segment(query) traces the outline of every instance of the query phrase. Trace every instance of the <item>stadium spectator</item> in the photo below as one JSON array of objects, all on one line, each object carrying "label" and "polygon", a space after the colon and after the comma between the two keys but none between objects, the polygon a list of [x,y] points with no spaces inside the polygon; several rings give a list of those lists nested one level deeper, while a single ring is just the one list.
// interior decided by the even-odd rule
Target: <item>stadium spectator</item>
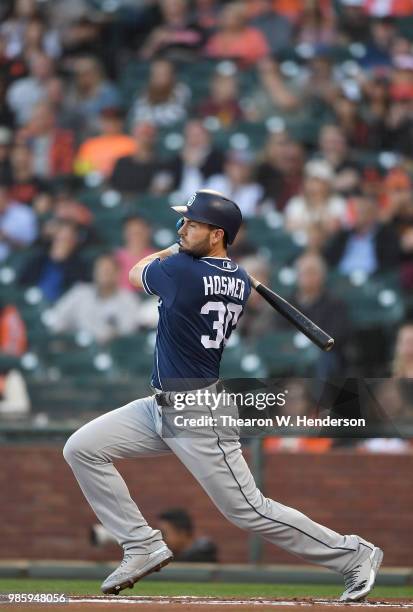
[{"label": "stadium spectator", "polygon": [[330,164],[334,171],[335,175],[333,188],[337,193],[348,194],[357,189],[358,189],[360,181],[360,170],[358,165],[353,158],[348,146],[348,143],[341,127],[337,125],[326,123],[321,129],[319,135],[319,155]]},{"label": "stadium spectator", "polygon": [[[255,291],[252,291],[245,311],[236,328],[245,342],[251,341],[254,342],[256,338],[262,337],[276,329],[276,315],[273,308]],[[248,273],[260,282],[269,287],[271,283],[270,274],[271,269],[269,261],[258,255],[241,258],[240,265],[244,267]]]},{"label": "stadium spectator", "polygon": [[[34,206],[41,221],[43,221],[41,232],[41,238],[43,242],[53,238],[56,229],[60,223],[66,221],[77,226],[80,236],[82,246],[92,245],[99,242],[96,226],[94,224],[94,216],[90,209],[76,199],[77,194],[63,184],[55,187],[41,197],[37,197],[34,202]],[[49,199],[49,203],[44,210],[42,203],[45,199]]]},{"label": "stadium spectator", "polygon": [[51,179],[63,175],[72,173],[73,169],[74,149],[74,137],[72,132],[66,129],[62,129],[57,126],[57,119],[52,105],[49,102],[45,101],[37,104],[34,108],[29,122],[26,127],[21,130],[19,135],[19,139],[24,139],[29,146],[33,153],[33,169],[36,176],[46,179]]},{"label": "stadium spectator", "polygon": [[379,0],[364,0],[363,4],[367,14],[372,16],[385,15],[390,15],[394,17],[405,17],[413,15],[413,4],[411,0],[387,0],[383,3]]},{"label": "stadium spectator", "polygon": [[401,167],[395,167],[388,172],[382,183],[382,189],[380,206],[382,210],[382,218],[387,220],[396,218],[399,213],[406,211],[410,212],[413,201],[413,189],[412,180],[408,173]]},{"label": "stadium spectator", "polygon": [[248,151],[230,150],[226,157],[223,173],[211,176],[206,182],[205,187],[222,193],[236,202],[240,208],[244,217],[247,218],[255,215],[263,198],[263,189],[254,179],[253,175],[254,167],[252,155]]},{"label": "stadium spectator", "polygon": [[27,75],[27,68],[25,60],[23,57],[16,57],[14,58],[9,56],[7,50],[7,39],[0,26],[0,78],[4,81],[5,85],[9,85],[15,80],[23,77]]},{"label": "stadium spectator", "polygon": [[13,132],[8,128],[0,124],[0,183],[3,181],[7,182],[11,182],[10,146],[12,142]]},{"label": "stadium spectator", "polygon": [[17,142],[13,147],[10,154],[11,170],[11,182],[9,192],[11,199],[31,206],[35,197],[45,191],[47,187],[44,181],[37,176],[34,171],[34,157],[32,152],[26,144]]},{"label": "stadium spectator", "polygon": [[284,213],[285,219],[285,229],[290,233],[299,233],[304,244],[308,243],[310,227],[315,224],[322,228],[326,239],[346,223],[346,203],[344,199],[333,192],[334,173],[330,165],[324,160],[308,161],[305,167],[305,175],[302,194],[295,196],[287,202]]},{"label": "stadium spectator", "polygon": [[193,521],[186,511],[178,508],[164,510],[158,517],[159,521],[159,528],[162,533],[162,536],[167,545],[173,553],[175,561],[184,562],[190,562],[213,563],[217,562],[217,547],[210,539],[205,537],[195,538]]},{"label": "stadium spectator", "polygon": [[384,149],[386,145],[386,122],[388,115],[390,103],[390,83],[389,78],[383,75],[373,75],[372,79],[366,79],[363,85],[363,92],[365,97],[364,114],[365,119],[368,125],[368,145],[370,149]]},{"label": "stadium spectator", "polygon": [[[413,399],[411,378],[413,378],[413,325],[410,321],[401,326],[398,330],[394,349],[393,362],[391,366],[391,378],[384,378],[374,389],[375,402],[370,407],[369,422],[378,422],[387,425],[392,436],[398,432],[402,433],[404,425],[413,423]],[[372,438],[360,444],[360,449],[369,452],[379,452],[398,453],[411,452],[411,440],[404,440],[399,437],[388,437],[386,438]]]},{"label": "stadium spectator", "polygon": [[[288,401],[285,406],[279,409],[280,416],[290,416],[294,419],[305,415],[307,418],[318,417],[317,402],[314,401],[314,389],[311,387],[312,379],[295,378],[285,381],[288,392]],[[295,452],[313,453],[318,454],[328,452],[333,447],[334,439],[322,437],[270,436],[263,440],[264,453]]]},{"label": "stadium spectator", "polygon": [[85,119],[80,110],[70,104],[68,105],[66,100],[67,94],[67,89],[65,81],[60,76],[54,76],[48,81],[46,89],[47,94],[46,99],[53,109],[56,118],[56,122],[59,127],[73,132],[76,140],[77,145],[80,139],[84,139]]},{"label": "stadium spectator", "polygon": [[0,306],[0,355],[4,354],[14,356],[20,356],[27,350],[27,333],[25,324],[16,306],[13,304],[3,302]]},{"label": "stadium spectator", "polygon": [[334,102],[333,107],[335,118],[342,131],[345,138],[348,143],[350,148],[357,150],[368,148],[369,141],[371,140],[369,126],[362,116],[360,107],[361,99],[361,92],[356,85],[354,90],[352,86],[347,91],[344,87]]},{"label": "stadium spectator", "polygon": [[21,374],[18,370],[14,369],[8,358],[11,357],[19,357],[24,354],[27,349],[27,333],[25,324],[16,306],[6,302],[0,305],[0,413],[1,417],[10,416],[14,418],[18,416],[24,416],[28,411],[30,407],[30,402],[24,380]]},{"label": "stadium spectator", "polygon": [[57,30],[48,28],[48,26],[44,17],[38,16],[34,16],[26,23],[23,37],[22,48],[19,53],[22,53],[26,59],[27,59],[39,52],[43,52],[53,59],[55,59],[59,57],[61,53],[60,39]]},{"label": "stadium spectator", "polygon": [[187,113],[187,107],[189,103],[191,95],[189,88],[184,84],[177,81],[173,64],[166,59],[156,59],[151,63],[149,79],[147,89],[139,95],[133,104],[131,110],[130,115],[132,123],[136,123],[144,121],[152,123],[158,126],[164,127],[173,125],[186,119]]},{"label": "stadium spectator", "polygon": [[102,35],[104,31],[103,23],[100,20],[92,18],[91,11],[86,10],[83,14],[80,12],[71,19],[67,21],[62,29],[62,51],[64,55],[65,64],[70,65],[78,56],[89,56],[98,57],[105,65],[105,51],[104,46],[105,42]]},{"label": "stadium spectator", "polygon": [[370,31],[370,35],[366,45],[365,53],[359,61],[361,66],[367,70],[371,70],[379,68],[389,68],[391,65],[391,47],[395,41],[397,32],[394,18],[390,16],[374,17],[369,21]]},{"label": "stadium spectator", "polygon": [[402,285],[405,290],[411,290],[413,287],[413,189],[411,177],[404,170],[398,169],[393,169],[387,176],[384,182],[384,218],[388,220],[398,237],[400,245],[401,253],[400,272]]},{"label": "stadium spectator", "polygon": [[19,357],[25,353],[28,345],[27,340],[27,333],[25,324],[16,306],[6,302],[0,304],[0,413],[1,417],[9,416],[14,418],[26,415],[30,408],[30,402],[24,378],[11,362],[9,358],[14,358]]},{"label": "stadium spectator", "polygon": [[302,111],[304,101],[298,90],[291,81],[286,81],[281,72],[278,63],[271,58],[264,58],[257,65],[257,71],[260,86],[245,101],[245,112],[249,121],[262,121],[275,115],[281,118],[287,118],[293,115],[295,122],[303,118]]},{"label": "stadium spectator", "polygon": [[220,65],[210,81],[209,95],[199,106],[197,110],[196,115],[203,118],[210,117],[216,117],[219,121],[221,127],[227,129],[243,118],[243,112],[239,100],[239,84],[235,66],[230,65],[229,69]]},{"label": "stadium spectator", "polygon": [[322,3],[312,1],[304,3],[304,7],[299,16],[299,25],[296,40],[298,43],[302,43],[314,46],[330,45],[334,44],[336,37],[335,25],[331,9],[326,11]]},{"label": "stadium spectator", "polygon": [[13,4],[11,14],[1,23],[0,32],[5,39],[6,43],[6,53],[8,57],[13,58],[21,55],[24,47],[24,37],[27,26],[31,19],[39,17],[39,8],[35,0],[16,0]]},{"label": "stadium spectator", "polygon": [[410,158],[413,157],[411,146],[413,134],[413,117],[412,113],[413,105],[413,55],[395,57],[390,88],[390,104],[385,124],[385,136],[383,145],[386,149],[399,152]]},{"label": "stadium spectator", "polygon": [[0,183],[0,262],[7,258],[7,256],[15,251],[31,245],[37,237],[37,227],[36,218],[32,210],[24,204],[15,201],[10,198],[10,186],[8,182],[4,181]]},{"label": "stadium spectator", "polygon": [[272,55],[276,55],[288,47],[292,44],[292,37],[293,31],[291,22],[285,17],[273,9],[273,4],[272,0],[260,0],[260,5],[254,15],[249,21],[250,25],[258,30],[263,34]]},{"label": "stadium spectator", "polygon": [[247,234],[248,227],[245,219],[241,225],[233,244],[229,246],[228,252],[230,257],[237,262],[244,258],[249,258],[253,255],[256,255],[258,250],[258,246],[250,241]]},{"label": "stadium spectator", "polygon": [[362,271],[369,275],[379,272],[394,269],[400,260],[400,248],[397,234],[392,226],[384,223],[380,223],[377,202],[371,197],[362,194],[354,197],[351,203],[354,213],[354,226],[350,229],[343,229],[334,235],[326,246],[325,251],[326,258],[330,265],[336,267],[342,274],[349,275],[356,271]]},{"label": "stadium spectator", "polygon": [[70,222],[62,221],[55,228],[49,248],[45,247],[37,255],[33,256],[23,269],[20,275],[20,284],[26,286],[36,286],[40,288],[45,298],[50,302],[54,302],[66,291],[71,288],[74,284],[88,279],[87,267],[79,252],[81,240],[79,231],[76,225]]},{"label": "stadium spectator", "polygon": [[[156,158],[155,149],[158,132],[156,127],[152,123],[143,122],[136,124],[133,128],[132,133],[134,141],[134,153],[131,155],[120,157],[116,162],[111,176],[109,182],[112,187],[124,193],[135,193],[150,192],[155,190],[154,180],[158,173],[162,167],[162,163]],[[166,186],[170,185],[169,178]]]},{"label": "stadium spectator", "polygon": [[350,44],[353,42],[366,43],[369,38],[369,19],[364,7],[364,0],[341,0],[340,5],[340,11],[338,15],[338,32],[340,41],[344,44]]},{"label": "stadium spectator", "polygon": [[117,161],[122,157],[135,154],[137,150],[137,143],[135,139],[123,132],[123,112],[118,108],[108,108],[101,109],[99,120],[99,135],[86,139],[80,147],[75,162],[75,170],[78,175],[86,175],[92,172],[99,172],[102,176],[107,177],[111,175]]},{"label": "stadium spectator", "polygon": [[397,335],[394,353],[394,358],[392,368],[392,376],[399,378],[413,378],[413,324],[409,321],[400,328]]},{"label": "stadium spectator", "polygon": [[201,121],[193,118],[186,123],[184,135],[184,143],[179,155],[168,164],[168,168],[172,175],[172,188],[180,192],[183,198],[188,198],[198,189],[204,186],[213,175],[217,175],[222,172],[224,159],[221,151],[213,147],[210,134]]},{"label": "stadium spectator", "polygon": [[193,59],[204,44],[205,36],[202,28],[199,22],[190,20],[189,4],[188,0],[159,0],[160,8],[162,16],[162,23],[150,33],[141,51],[141,55],[143,59],[150,59],[158,55],[167,56],[174,60],[181,59]]},{"label": "stadium spectator", "polygon": [[11,109],[16,115],[16,120],[18,125],[26,125],[30,120],[33,107],[39,102],[46,99],[48,82],[54,75],[54,70],[53,61],[44,53],[39,52],[31,56],[29,62],[30,72],[27,77],[20,78],[13,82],[8,91],[7,96],[7,101]]},{"label": "stadium spectator", "polygon": [[20,371],[16,369],[12,369],[5,372],[0,372],[0,415],[2,418],[7,417],[11,417],[14,419],[27,416],[30,410],[30,400],[26,384]]},{"label": "stadium spectator", "polygon": [[217,33],[212,36],[207,43],[205,52],[208,58],[223,58],[237,60],[244,66],[248,66],[253,65],[261,59],[269,55],[270,50],[263,34],[258,29],[248,25],[247,20],[246,8],[244,2],[234,2],[223,7],[219,21],[219,27]]},{"label": "stadium spectator", "polygon": [[209,33],[215,29],[218,23],[219,13],[220,8],[219,4],[219,0],[195,0],[195,4],[194,11],[193,21],[199,24],[205,32]]},{"label": "stadium spectator", "polygon": [[98,119],[101,112],[104,108],[120,107],[120,95],[117,86],[113,84],[106,78],[103,67],[98,58],[91,56],[83,56],[75,59],[73,65],[73,76],[72,85],[67,94],[66,99],[66,107],[69,111],[79,113],[83,115],[86,129],[89,133],[96,130]]},{"label": "stadium spectator", "polygon": [[151,241],[151,227],[143,218],[136,216],[131,216],[125,220],[123,228],[123,238],[124,246],[113,253],[119,267],[119,286],[123,289],[130,291],[134,290],[129,281],[129,271],[138,261],[154,251]]},{"label": "stadium spectator", "polygon": [[8,128],[9,129],[13,129],[15,125],[15,114],[10,107],[7,100],[7,84],[6,77],[1,74],[1,59],[0,62],[0,125]]},{"label": "stadium spectator", "polygon": [[327,290],[326,286],[327,272],[325,261],[318,254],[306,253],[296,261],[295,265],[297,276],[297,287],[290,301],[309,318],[328,332],[335,340],[335,351],[321,352],[316,365],[316,375],[318,379],[327,380],[334,376],[343,376],[347,362],[346,353],[351,337],[352,330],[346,305]]},{"label": "stadium spectator", "polygon": [[93,283],[78,283],[58,301],[49,313],[48,324],[54,333],[63,333],[81,331],[86,331],[99,343],[106,343],[115,338],[131,334],[138,329],[140,321],[139,310],[139,301],[137,296],[119,287],[119,269],[115,258],[109,254],[100,255],[95,261],[93,272]]},{"label": "stadium spectator", "polygon": [[320,48],[315,48],[313,52],[307,60],[305,74],[298,78],[298,87],[308,106],[312,113],[325,117],[330,115],[331,105],[335,102],[339,88],[339,80],[334,64],[334,59],[330,48],[321,46]]},{"label": "stadium spectator", "polygon": [[257,182],[263,187],[264,193],[264,199],[275,204],[276,208],[280,211],[284,210],[286,204],[291,198],[299,193],[302,187],[305,156],[303,148],[300,143],[292,141],[286,131],[280,131],[269,135],[264,151],[263,160],[258,164],[257,171]]}]

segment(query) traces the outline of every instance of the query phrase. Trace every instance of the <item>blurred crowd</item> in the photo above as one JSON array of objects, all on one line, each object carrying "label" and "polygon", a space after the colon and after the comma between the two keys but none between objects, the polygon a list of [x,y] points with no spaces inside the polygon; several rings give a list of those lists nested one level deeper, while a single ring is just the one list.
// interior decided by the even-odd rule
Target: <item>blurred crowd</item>
[{"label": "blurred crowd", "polygon": [[[154,248],[151,223],[136,211],[124,216],[122,244],[106,246],[96,227],[96,214],[82,197],[85,186],[97,185],[124,198],[145,196],[186,198],[202,186],[225,193],[240,205],[246,222],[231,255],[271,285],[271,264],[248,234],[249,224],[257,218],[270,219],[300,247],[300,257],[289,262],[297,280],[290,297],[296,305],[336,337],[339,350],[319,360],[315,373],[324,377],[352,371],[352,321],[345,303],[327,288],[329,274],[368,279],[387,274],[395,277],[407,303],[393,363],[392,349],[384,356],[376,355],[375,370],[359,368],[357,374],[410,376],[409,366],[400,365],[413,353],[409,298],[413,281],[413,0],[70,0],[2,0],[0,8],[0,265],[7,265],[17,254],[31,253],[19,268],[16,286],[38,288],[50,306],[46,323],[55,334],[86,330],[99,344],[156,325],[156,308],[128,285],[127,269]],[[280,329],[281,322],[254,296],[239,329],[243,341]],[[3,297],[3,317],[25,326],[15,305]],[[221,134],[236,134],[238,130],[252,135],[250,142],[232,137],[223,148]],[[103,249],[92,261],[84,257],[85,249],[97,244]],[[20,355],[28,346],[22,338],[11,350]],[[1,350],[8,352],[10,330],[1,337]],[[164,147],[166,135],[180,136],[173,147]],[[256,132],[264,135],[259,145],[253,140]]]}]

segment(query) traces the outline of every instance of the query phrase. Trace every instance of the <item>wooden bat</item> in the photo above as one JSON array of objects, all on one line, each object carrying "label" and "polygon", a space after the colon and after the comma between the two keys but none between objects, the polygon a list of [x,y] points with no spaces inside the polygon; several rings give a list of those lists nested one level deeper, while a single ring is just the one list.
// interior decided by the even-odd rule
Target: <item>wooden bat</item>
[{"label": "wooden bat", "polygon": [[331,350],[334,345],[334,339],[330,336],[291,304],[279,295],[261,283],[253,277],[249,276],[252,285],[259,294],[276,310],[320,348],[325,351]]}]

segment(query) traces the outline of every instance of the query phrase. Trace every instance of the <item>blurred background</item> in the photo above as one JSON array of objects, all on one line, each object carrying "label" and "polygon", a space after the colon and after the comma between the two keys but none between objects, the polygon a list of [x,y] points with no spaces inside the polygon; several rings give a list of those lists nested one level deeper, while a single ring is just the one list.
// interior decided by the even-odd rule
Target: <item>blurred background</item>
[{"label": "blurred background", "polygon": [[[65,438],[84,421],[148,393],[157,318],[157,302],[128,284],[128,270],[138,259],[175,241],[175,219],[168,206],[185,202],[197,188],[219,189],[240,205],[246,222],[229,255],[288,299],[336,338],[337,350],[324,355],[290,327],[254,293],[225,353],[221,375],[232,378],[279,376],[357,379],[394,377],[397,383],[378,382],[377,396],[393,415],[412,418],[413,326],[413,0],[70,0],[1,0],[0,9],[0,453],[4,466],[0,479],[6,491],[11,477],[16,479],[14,491],[2,502],[4,535],[0,544],[1,557],[103,559],[117,557],[117,548],[95,548],[88,535],[94,519],[63,462],[60,449]],[[367,440],[269,438],[246,449],[263,491],[343,532],[357,529],[386,549],[389,564],[407,565],[413,530],[408,508],[413,500],[405,485],[412,468],[410,438],[401,432],[391,438]],[[125,463],[131,488],[148,519],[154,520],[168,507],[190,506],[201,530],[219,541],[232,532],[176,461]],[[287,561],[282,551],[264,550],[235,530],[220,559]],[[298,412],[305,399],[298,384],[293,389]]]}]

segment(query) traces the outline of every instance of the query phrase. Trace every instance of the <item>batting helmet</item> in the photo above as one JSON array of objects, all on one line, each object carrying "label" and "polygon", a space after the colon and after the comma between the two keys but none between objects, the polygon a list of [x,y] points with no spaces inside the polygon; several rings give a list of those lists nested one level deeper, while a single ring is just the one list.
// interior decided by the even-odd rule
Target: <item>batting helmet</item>
[{"label": "batting helmet", "polygon": [[242,214],[237,204],[220,193],[215,191],[205,189],[196,191],[188,201],[187,205],[183,206],[173,206],[172,209],[176,212],[191,220],[212,225],[222,229],[226,232],[228,243],[232,244],[236,236],[242,222]]}]

